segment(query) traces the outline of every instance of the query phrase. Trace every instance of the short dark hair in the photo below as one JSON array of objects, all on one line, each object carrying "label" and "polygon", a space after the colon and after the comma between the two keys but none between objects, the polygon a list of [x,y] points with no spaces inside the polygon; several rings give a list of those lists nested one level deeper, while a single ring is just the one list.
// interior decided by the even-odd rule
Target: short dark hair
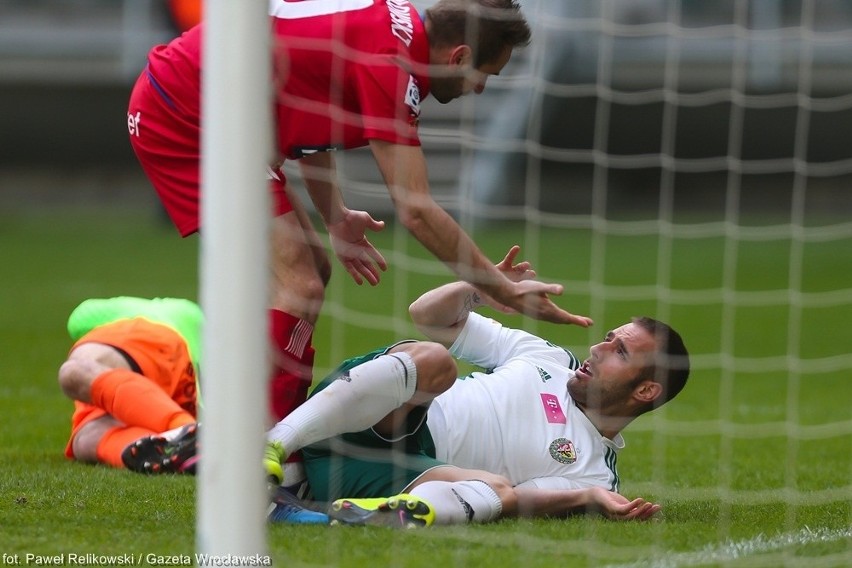
[{"label": "short dark hair", "polygon": [[683,390],[690,372],[690,363],[688,351],[679,333],[667,324],[645,316],[632,318],[632,322],[645,330],[654,337],[657,345],[657,355],[653,364],[645,368],[636,379],[637,384],[643,380],[651,380],[662,385],[663,389],[662,395],[646,410],[651,410],[660,406],[672,399]]},{"label": "short dark hair", "polygon": [[531,30],[516,0],[440,0],[424,12],[429,23],[429,42],[432,47],[442,47],[466,44],[471,46],[474,52],[473,61],[475,67],[495,62],[507,47],[512,48],[529,45],[531,37]]}]

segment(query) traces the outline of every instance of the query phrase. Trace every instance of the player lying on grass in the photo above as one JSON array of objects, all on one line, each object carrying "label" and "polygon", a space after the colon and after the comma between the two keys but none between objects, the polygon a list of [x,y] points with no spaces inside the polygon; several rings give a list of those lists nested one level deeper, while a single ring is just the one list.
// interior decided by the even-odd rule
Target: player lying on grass
[{"label": "player lying on grass", "polygon": [[[281,465],[288,453],[303,449],[306,471],[315,499],[332,503],[329,513],[332,523],[407,526],[491,521],[506,516],[558,516],[592,510],[614,519],[648,519],[661,507],[640,498],[631,500],[618,494],[617,452],[625,445],[620,433],[632,420],[672,399],[684,386],[689,372],[688,353],[678,333],[665,324],[649,318],[637,318],[607,333],[603,341],[591,347],[589,356],[582,364],[569,351],[524,331],[508,328],[473,311],[484,304],[507,311],[468,283],[456,282],[427,292],[409,307],[414,324],[432,341],[400,343],[348,361],[316,387],[310,399],[270,430],[265,463],[268,475],[281,482]],[[496,267],[517,282],[535,277],[528,262],[513,264],[519,248],[514,246]],[[488,370],[458,379],[454,356]]]},{"label": "player lying on grass", "polygon": [[200,354],[202,313],[198,305],[188,300],[168,298],[149,299],[119,297],[85,300],[69,315],[68,330],[74,343],[66,360],[59,369],[58,378],[63,393],[74,401],[75,408],[72,418],[72,432],[65,451],[66,456],[83,462],[100,463],[146,473],[194,473],[196,461],[196,393]]},{"label": "player lying on grass", "polygon": [[[201,400],[198,382],[203,317],[200,307],[192,301],[172,298],[147,299],[131,297],[106,298],[83,301],[69,316],[68,331],[74,343],[66,360],[59,369],[58,378],[63,392],[74,401],[75,409],[72,418],[72,432],[65,452],[67,457],[89,463],[99,463],[147,474],[195,474],[198,461],[198,425],[196,421],[196,402]],[[301,507],[292,499],[280,502],[287,492],[272,496],[276,522],[327,523],[327,516]]]}]

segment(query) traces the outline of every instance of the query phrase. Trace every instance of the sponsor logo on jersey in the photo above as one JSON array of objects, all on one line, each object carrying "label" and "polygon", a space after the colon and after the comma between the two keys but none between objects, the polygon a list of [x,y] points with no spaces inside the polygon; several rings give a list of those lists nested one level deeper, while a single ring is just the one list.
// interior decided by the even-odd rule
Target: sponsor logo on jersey
[{"label": "sponsor logo on jersey", "polygon": [[567,420],[558,399],[555,395],[547,393],[541,393],[541,398],[546,418],[549,423],[566,424]]},{"label": "sponsor logo on jersey", "polygon": [[569,465],[575,463],[577,458],[576,451],[571,441],[566,438],[557,438],[549,445],[549,451],[552,458],[558,462]]},{"label": "sponsor logo on jersey", "polygon": [[140,132],[141,115],[141,111],[137,111],[135,114],[131,113],[127,113],[127,125],[130,136],[139,136]]},{"label": "sponsor logo on jersey", "polygon": [[389,10],[391,21],[391,30],[393,34],[408,47],[409,47],[413,37],[414,30],[411,17],[411,4],[406,0],[387,0],[387,6]]},{"label": "sponsor logo on jersey", "polygon": [[404,101],[409,108],[409,125],[416,128],[419,124],[420,110],[420,104],[421,100],[420,91],[416,81],[411,75],[409,78]]}]

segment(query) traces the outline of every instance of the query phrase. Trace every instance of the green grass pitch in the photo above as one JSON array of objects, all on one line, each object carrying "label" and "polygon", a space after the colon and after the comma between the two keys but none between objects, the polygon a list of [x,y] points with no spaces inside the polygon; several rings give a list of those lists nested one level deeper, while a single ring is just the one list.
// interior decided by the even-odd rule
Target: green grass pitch
[{"label": "green grass pitch", "polygon": [[[567,285],[559,305],[597,319],[590,331],[510,319],[586,356],[588,346],[632,315],[656,315],[680,329],[694,357],[695,371],[680,398],[657,414],[641,418],[624,432],[628,444],[618,461],[624,494],[655,499],[665,506],[656,522],[619,524],[589,517],[564,520],[508,520],[494,524],[401,532],[375,528],[272,526],[267,533],[271,557],[275,566],[613,566],[852,566],[852,403],[849,323],[852,319],[852,233],[848,229],[799,242],[781,236],[735,243],[718,236],[662,239],[655,235],[594,237],[580,229],[525,232],[518,226],[478,230],[475,238],[494,260],[517,241],[536,262],[541,277]],[[64,326],[69,311],[85,297],[120,295],[197,297],[197,239],[180,240],[174,231],[146,215],[100,218],[94,215],[0,216],[0,247],[3,263],[0,285],[0,416],[0,549],[3,564],[32,564],[54,554],[142,555],[192,555],[195,550],[195,485],[189,477],[151,477],[68,462],[63,456],[72,405],[59,392],[55,373],[69,346]],[[404,309],[416,295],[449,278],[446,269],[426,261],[424,252],[393,225],[375,239],[393,267],[379,288],[355,287],[337,266],[324,313],[316,331],[317,376],[343,358],[415,333],[406,322]]]}]

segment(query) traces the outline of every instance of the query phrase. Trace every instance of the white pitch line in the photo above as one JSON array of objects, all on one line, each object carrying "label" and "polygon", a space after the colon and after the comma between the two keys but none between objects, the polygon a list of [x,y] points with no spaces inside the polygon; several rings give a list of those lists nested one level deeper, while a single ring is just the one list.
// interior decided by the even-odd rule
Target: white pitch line
[{"label": "white pitch line", "polygon": [[812,529],[808,527],[792,533],[785,533],[770,537],[760,534],[751,539],[739,541],[728,541],[720,545],[708,545],[699,551],[682,553],[668,553],[663,557],[653,558],[631,563],[609,565],[604,568],[677,568],[691,566],[701,566],[716,562],[723,562],[736,560],[759,554],[773,552],[790,547],[819,542],[831,542],[839,540],[852,538],[852,527],[841,529],[832,529],[822,528]]}]

